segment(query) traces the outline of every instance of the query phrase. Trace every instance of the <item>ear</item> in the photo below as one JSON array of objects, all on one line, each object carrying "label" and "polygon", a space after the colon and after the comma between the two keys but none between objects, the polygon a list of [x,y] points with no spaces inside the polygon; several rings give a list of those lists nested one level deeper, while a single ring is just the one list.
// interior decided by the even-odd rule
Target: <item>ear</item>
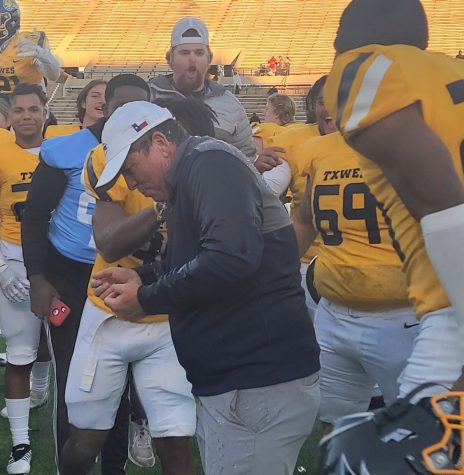
[{"label": "ear", "polygon": [[169,151],[171,147],[171,143],[163,133],[155,130],[152,135],[151,138],[151,144],[160,151],[163,156],[163,157],[167,157],[169,155]]}]

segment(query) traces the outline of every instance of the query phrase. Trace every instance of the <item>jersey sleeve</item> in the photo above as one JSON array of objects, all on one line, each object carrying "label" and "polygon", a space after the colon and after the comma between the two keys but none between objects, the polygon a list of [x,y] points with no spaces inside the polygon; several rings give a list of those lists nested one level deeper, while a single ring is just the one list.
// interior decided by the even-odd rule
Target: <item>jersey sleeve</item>
[{"label": "jersey sleeve", "polygon": [[123,177],[119,175],[106,185],[97,188],[96,185],[105,165],[105,154],[103,146],[101,144],[89,152],[84,165],[82,175],[82,180],[87,192],[97,200],[105,201],[124,202],[129,192],[129,190]]},{"label": "jersey sleeve", "polygon": [[320,137],[312,137],[307,139],[300,144],[295,148],[295,162],[298,176],[302,177],[306,177],[310,175],[310,171],[312,163],[317,156],[317,147]]},{"label": "jersey sleeve", "polygon": [[338,128],[345,137],[349,137],[394,113],[420,100],[417,92],[408,79],[408,68],[414,67],[410,63],[414,56],[410,54],[410,47],[401,46],[387,47],[373,46],[347,52],[337,57],[332,71],[325,86],[325,101],[328,109]]}]

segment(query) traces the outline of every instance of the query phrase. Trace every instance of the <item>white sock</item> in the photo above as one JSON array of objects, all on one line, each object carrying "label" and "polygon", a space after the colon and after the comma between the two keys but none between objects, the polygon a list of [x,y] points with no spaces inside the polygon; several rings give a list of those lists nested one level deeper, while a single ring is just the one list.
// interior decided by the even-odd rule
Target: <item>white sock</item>
[{"label": "white sock", "polygon": [[43,392],[47,390],[49,382],[49,375],[50,361],[46,362],[38,362],[36,361],[33,365],[31,373],[31,389],[39,392]]},{"label": "white sock", "polygon": [[9,421],[13,444],[13,446],[20,444],[26,444],[30,445],[28,430],[30,400],[30,398],[22,399],[11,399],[5,398]]}]

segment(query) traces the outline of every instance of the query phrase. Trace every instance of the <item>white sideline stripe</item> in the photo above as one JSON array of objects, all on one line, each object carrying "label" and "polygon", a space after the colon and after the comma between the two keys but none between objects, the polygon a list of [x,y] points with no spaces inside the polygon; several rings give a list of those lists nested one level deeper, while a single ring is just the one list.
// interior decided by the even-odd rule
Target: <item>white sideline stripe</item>
[{"label": "white sideline stripe", "polygon": [[392,63],[392,61],[381,54],[380,56],[376,58],[367,71],[364,78],[359,92],[354,103],[352,113],[344,128],[347,133],[357,129],[360,123],[368,114],[371,108],[381,82],[384,78],[385,74]]}]

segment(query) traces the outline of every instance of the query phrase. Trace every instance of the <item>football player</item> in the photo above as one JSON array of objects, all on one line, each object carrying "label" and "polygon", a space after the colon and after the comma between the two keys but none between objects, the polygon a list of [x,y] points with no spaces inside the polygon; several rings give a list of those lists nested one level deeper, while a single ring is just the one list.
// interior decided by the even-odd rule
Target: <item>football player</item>
[{"label": "football player", "polygon": [[268,97],[265,112],[264,122],[253,125],[253,139],[259,153],[263,148],[268,146],[268,139],[273,136],[277,135],[290,128],[297,127],[304,127],[306,124],[295,122],[295,103],[290,97],[284,94],[274,94]]},{"label": "football player", "polygon": [[[98,143],[104,121],[100,120],[76,133],[45,141],[41,147],[40,162],[34,174],[28,194],[26,209],[21,223],[24,260],[31,285],[30,296],[32,311],[41,319],[49,316],[52,297],[60,298],[71,310],[69,317],[59,326],[46,324],[50,350],[53,354],[55,377],[55,408],[53,421],[56,449],[56,460],[58,465],[62,448],[67,439],[69,426],[64,396],[68,370],[79,326],[81,313],[85,302],[87,285],[96,253],[91,231],[91,214],[95,204],[91,197],[86,194],[80,179],[83,164],[87,154]],[[104,475],[122,473],[127,459],[127,428],[128,406],[123,404],[119,411],[118,421],[111,432],[110,442],[102,449],[101,470]],[[109,103],[121,101],[117,88],[112,88],[108,98]],[[148,87],[141,88],[133,98],[147,97]],[[87,122],[84,114],[83,122],[91,123],[93,114]],[[111,81],[118,81],[118,76]]]},{"label": "football player", "polygon": [[106,81],[100,80],[92,80],[81,90],[76,100],[77,110],[76,116],[79,120],[79,124],[51,125],[45,128],[44,136],[46,139],[71,134],[78,131],[82,128],[86,128],[94,124],[103,117],[103,110],[105,103],[105,97]]},{"label": "football player", "polygon": [[314,271],[314,285],[321,298],[317,310],[315,322],[316,337],[321,348],[321,369],[320,373],[321,403],[319,416],[322,421],[333,424],[338,417],[368,409],[374,385],[378,383],[385,400],[389,403],[394,401],[399,393],[397,380],[411,352],[417,328],[415,313],[409,303],[400,261],[391,243],[388,227],[365,183],[357,162],[357,155],[345,142],[325,108],[322,89],[315,98],[315,113],[322,136],[309,139],[298,145],[296,155],[301,159],[300,166],[307,179],[306,193],[301,203],[292,215],[301,254],[305,253],[316,237],[320,237]]},{"label": "football player", "polygon": [[464,121],[464,63],[440,53],[428,52],[428,28],[426,15],[420,0],[352,0],[342,15],[335,43],[337,56],[326,86],[325,95],[328,109],[347,142],[361,154],[359,161],[363,176],[390,223],[393,242],[406,274],[409,296],[420,320],[419,331],[412,354],[401,377],[400,395],[404,395],[423,382],[436,382],[438,386],[429,386],[416,397],[429,396],[451,386],[461,372],[464,350],[464,254],[461,249],[464,238],[464,136],[462,128]]},{"label": "football player", "polygon": [[29,473],[32,454],[29,440],[28,427],[30,399],[29,379],[32,365],[36,359],[42,322],[35,317],[30,310],[29,295],[29,283],[26,278],[26,272],[23,262],[21,243],[20,222],[32,176],[38,162],[38,155],[42,139],[42,129],[46,114],[46,98],[39,85],[19,84],[11,96],[11,105],[9,113],[9,120],[16,133],[14,140],[4,140],[0,155],[0,288],[0,326],[6,342],[7,365],[5,375],[5,400],[13,443],[13,447],[6,469],[8,474],[18,474]]},{"label": "football player", "polygon": [[61,73],[60,64],[50,51],[45,33],[40,31],[26,32],[20,32],[20,10],[16,0],[0,0],[0,94],[5,95],[11,94],[18,83],[23,82],[31,84],[42,84],[44,77],[52,81],[57,81]]}]

